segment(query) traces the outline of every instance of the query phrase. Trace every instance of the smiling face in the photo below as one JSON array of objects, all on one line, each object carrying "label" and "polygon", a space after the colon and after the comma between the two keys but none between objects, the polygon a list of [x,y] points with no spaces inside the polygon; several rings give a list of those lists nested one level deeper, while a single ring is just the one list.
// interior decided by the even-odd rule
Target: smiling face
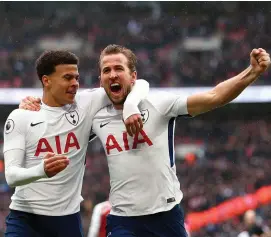
[{"label": "smiling face", "polygon": [[112,54],[105,55],[101,58],[100,63],[101,75],[100,73],[101,85],[105,90],[108,96],[114,105],[116,109],[121,109],[126,99],[132,88],[132,86],[137,78],[137,74],[136,71],[131,71],[128,66],[128,60],[126,56],[122,53],[118,53]]},{"label": "smiling face", "polygon": [[46,96],[48,105],[53,106],[61,106],[74,103],[75,96],[77,91],[79,87],[79,77],[78,66],[75,64],[63,64],[55,66],[55,71],[49,75],[44,75],[42,78],[42,82],[47,95]]}]

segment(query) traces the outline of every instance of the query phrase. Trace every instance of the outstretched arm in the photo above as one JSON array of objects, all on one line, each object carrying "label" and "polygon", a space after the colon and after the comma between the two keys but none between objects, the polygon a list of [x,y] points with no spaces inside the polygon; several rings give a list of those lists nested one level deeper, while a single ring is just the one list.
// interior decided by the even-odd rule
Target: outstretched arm
[{"label": "outstretched arm", "polygon": [[270,56],[264,49],[260,48],[258,49],[253,49],[250,55],[250,66],[242,72],[236,76],[225,81],[219,84],[210,91],[205,92],[189,96],[187,99],[187,105],[188,113],[193,116],[209,111],[222,106],[230,102],[240,95],[243,90],[255,81],[261,74],[267,70],[270,65]]}]

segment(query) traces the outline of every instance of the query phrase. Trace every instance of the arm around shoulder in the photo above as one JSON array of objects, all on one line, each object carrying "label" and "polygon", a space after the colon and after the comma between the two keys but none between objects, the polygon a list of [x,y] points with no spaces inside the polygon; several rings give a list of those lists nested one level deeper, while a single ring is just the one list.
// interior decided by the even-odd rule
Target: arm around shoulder
[{"label": "arm around shoulder", "polygon": [[127,97],[123,108],[123,117],[124,121],[129,117],[134,114],[140,114],[140,112],[138,108],[139,103],[146,98],[149,92],[149,84],[146,80],[142,79],[138,79],[135,83],[132,90]]}]

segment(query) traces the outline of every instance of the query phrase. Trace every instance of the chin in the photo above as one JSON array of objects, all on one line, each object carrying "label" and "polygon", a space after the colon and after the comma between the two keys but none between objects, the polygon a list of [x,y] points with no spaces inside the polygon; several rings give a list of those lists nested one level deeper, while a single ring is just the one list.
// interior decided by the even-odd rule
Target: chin
[{"label": "chin", "polygon": [[68,99],[70,100],[66,100],[66,104],[72,104],[76,101],[73,99]]},{"label": "chin", "polygon": [[120,98],[118,99],[112,99],[110,100],[114,103],[112,104],[119,105],[123,105],[125,101],[125,98]]},{"label": "chin", "polygon": [[71,104],[75,102],[75,96],[72,97],[68,98],[67,97],[66,102],[69,104]]}]

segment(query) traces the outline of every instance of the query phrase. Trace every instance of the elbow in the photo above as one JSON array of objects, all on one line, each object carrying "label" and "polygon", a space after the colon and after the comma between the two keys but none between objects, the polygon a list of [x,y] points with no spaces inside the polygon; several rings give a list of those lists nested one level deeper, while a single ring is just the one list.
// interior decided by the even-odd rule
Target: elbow
[{"label": "elbow", "polygon": [[15,182],[11,179],[6,177],[6,181],[9,187],[14,188],[18,185],[15,184],[17,183]]},{"label": "elbow", "polygon": [[9,186],[13,188],[17,186],[18,186],[18,185],[15,179],[11,173],[7,170],[6,169],[5,175],[6,181],[8,185]]}]

